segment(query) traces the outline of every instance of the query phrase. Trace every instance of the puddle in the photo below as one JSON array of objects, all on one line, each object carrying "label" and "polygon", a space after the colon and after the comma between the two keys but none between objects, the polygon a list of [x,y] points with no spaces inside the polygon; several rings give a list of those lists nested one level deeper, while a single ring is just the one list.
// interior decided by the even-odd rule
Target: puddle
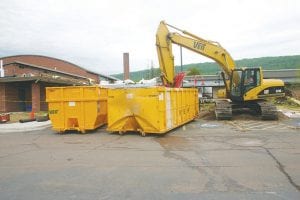
[{"label": "puddle", "polygon": [[186,138],[175,136],[166,136],[168,137],[163,137],[155,138],[155,141],[159,143],[164,149],[169,150],[176,150],[185,149],[189,147],[189,142]]},{"label": "puddle", "polygon": [[205,124],[202,124],[198,127],[205,128],[215,128],[220,126],[216,124],[203,123]]},{"label": "puddle", "polygon": [[292,127],[293,128],[298,128],[296,129],[300,128],[300,118],[294,118],[287,120],[283,121],[283,123],[288,125]]},{"label": "puddle", "polygon": [[247,138],[238,138],[230,140],[229,139],[228,143],[241,146],[250,147],[254,147],[263,146],[264,144],[264,142],[263,141],[259,139]]}]

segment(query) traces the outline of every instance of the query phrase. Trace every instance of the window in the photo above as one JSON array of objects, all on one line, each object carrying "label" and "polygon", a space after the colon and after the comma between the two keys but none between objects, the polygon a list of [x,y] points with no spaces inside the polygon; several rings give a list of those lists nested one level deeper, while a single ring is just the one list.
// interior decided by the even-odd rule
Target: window
[{"label": "window", "polygon": [[245,92],[246,92],[259,85],[260,85],[260,70],[256,68],[254,69],[246,69],[245,71],[244,82]]}]

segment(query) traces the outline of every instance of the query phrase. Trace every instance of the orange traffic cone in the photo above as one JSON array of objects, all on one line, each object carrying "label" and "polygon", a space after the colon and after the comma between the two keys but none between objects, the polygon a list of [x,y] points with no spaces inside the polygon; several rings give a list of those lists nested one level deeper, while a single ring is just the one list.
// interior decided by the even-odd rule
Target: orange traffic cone
[{"label": "orange traffic cone", "polygon": [[34,117],[34,111],[32,110],[29,114],[30,119],[34,119],[35,115]]}]

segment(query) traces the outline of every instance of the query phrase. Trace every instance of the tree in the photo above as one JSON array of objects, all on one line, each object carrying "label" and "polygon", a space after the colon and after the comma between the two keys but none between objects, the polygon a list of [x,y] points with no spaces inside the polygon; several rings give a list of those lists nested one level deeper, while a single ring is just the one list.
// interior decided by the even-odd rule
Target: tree
[{"label": "tree", "polygon": [[200,70],[194,67],[190,68],[189,67],[187,75],[200,75],[201,74]]}]

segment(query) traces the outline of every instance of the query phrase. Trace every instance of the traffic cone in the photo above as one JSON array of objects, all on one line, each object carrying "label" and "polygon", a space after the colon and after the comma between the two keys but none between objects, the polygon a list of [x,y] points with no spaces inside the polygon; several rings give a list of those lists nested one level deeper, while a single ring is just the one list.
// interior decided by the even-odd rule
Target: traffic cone
[{"label": "traffic cone", "polygon": [[34,111],[32,110],[29,114],[30,119],[34,119],[35,115],[34,117]]}]

